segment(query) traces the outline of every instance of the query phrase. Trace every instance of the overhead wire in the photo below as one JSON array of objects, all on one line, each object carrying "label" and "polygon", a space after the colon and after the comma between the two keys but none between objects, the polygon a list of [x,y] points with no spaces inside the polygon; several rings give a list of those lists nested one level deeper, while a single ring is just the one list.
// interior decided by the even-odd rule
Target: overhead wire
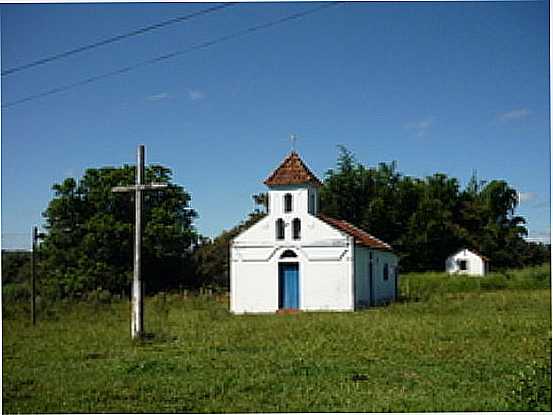
[{"label": "overhead wire", "polygon": [[2,77],[61,59],[92,49],[120,41],[135,36],[139,35],[177,23],[192,19],[192,18],[211,13],[238,4],[236,3],[225,3],[215,6],[182,16],[163,21],[149,26],[144,27],[125,33],[108,38],[72,49],[11,68],[5,70],[0,73]]},{"label": "overhead wire", "polygon": [[1,108],[6,108],[65,91],[88,84],[113,76],[123,74],[141,67],[165,61],[181,55],[202,49],[252,33],[261,30],[293,20],[298,19],[336,5],[343,3],[343,1],[337,1],[335,2],[325,2],[323,5],[257,25],[208,41],[203,42],[189,47],[142,61],[119,69],[95,76],[73,83],[58,87],[3,104],[2,103]]}]

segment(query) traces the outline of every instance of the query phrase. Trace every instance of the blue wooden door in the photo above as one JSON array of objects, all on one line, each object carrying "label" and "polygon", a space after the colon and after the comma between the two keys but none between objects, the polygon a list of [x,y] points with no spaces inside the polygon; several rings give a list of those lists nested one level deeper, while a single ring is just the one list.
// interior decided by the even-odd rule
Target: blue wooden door
[{"label": "blue wooden door", "polygon": [[298,282],[299,268],[298,263],[279,263],[279,309],[295,309],[299,308],[299,287]]}]

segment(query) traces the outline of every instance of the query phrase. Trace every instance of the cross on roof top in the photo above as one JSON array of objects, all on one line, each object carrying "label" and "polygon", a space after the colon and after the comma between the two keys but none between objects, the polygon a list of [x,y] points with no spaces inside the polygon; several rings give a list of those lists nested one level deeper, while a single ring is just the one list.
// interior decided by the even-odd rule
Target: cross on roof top
[{"label": "cross on roof top", "polygon": [[291,134],[289,138],[291,143],[291,148],[292,152],[295,152],[295,148],[297,137],[295,134]]}]

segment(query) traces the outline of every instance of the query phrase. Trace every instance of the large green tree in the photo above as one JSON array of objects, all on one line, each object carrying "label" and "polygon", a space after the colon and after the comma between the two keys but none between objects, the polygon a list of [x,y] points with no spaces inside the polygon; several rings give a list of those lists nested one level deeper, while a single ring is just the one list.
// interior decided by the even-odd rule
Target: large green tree
[{"label": "large green tree", "polygon": [[[133,184],[135,179],[135,167],[127,165],[119,168],[110,167],[95,169],[88,169],[79,181],[69,178],[53,186],[54,196],[45,212],[47,235],[41,248],[42,262],[47,284],[52,293],[61,296],[76,296],[101,287],[115,293],[127,293],[132,272],[134,208],[134,197],[132,193],[112,193],[113,186]],[[192,221],[198,214],[189,207],[190,195],[181,187],[171,182],[171,169],[158,165],[150,165],[145,170],[146,182],[168,183],[168,189],[144,192],[143,267],[146,290],[153,291],[185,285],[190,281],[190,247],[197,237]]]},{"label": "large green tree", "polygon": [[229,286],[229,262],[230,244],[231,240],[239,234],[253,225],[266,216],[265,212],[267,208],[267,193],[261,193],[252,195],[252,197],[256,206],[246,219],[229,230],[225,230],[219,235],[212,239],[208,238],[202,238],[199,245],[194,254],[194,261],[196,274],[199,285],[212,287],[218,289],[227,289]]},{"label": "large green tree", "polygon": [[494,180],[487,183],[478,180],[475,173],[465,188],[461,190],[457,180],[439,172],[423,179],[404,176],[397,172],[395,163],[381,163],[375,168],[366,167],[356,161],[354,155],[344,147],[340,147],[336,168],[327,171],[321,193],[322,213],[346,220],[391,244],[399,255],[403,270],[443,270],[445,258],[461,247],[473,249],[491,258],[493,267],[500,268],[526,265],[546,256],[547,248],[528,244],[523,238],[526,234],[525,219],[515,214],[518,201],[517,192],[503,180]]}]

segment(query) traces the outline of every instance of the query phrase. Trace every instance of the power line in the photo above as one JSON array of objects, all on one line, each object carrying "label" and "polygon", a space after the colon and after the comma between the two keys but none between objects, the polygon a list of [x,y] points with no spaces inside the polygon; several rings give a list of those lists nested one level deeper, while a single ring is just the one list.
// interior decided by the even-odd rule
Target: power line
[{"label": "power line", "polygon": [[2,77],[21,71],[60,59],[88,50],[123,40],[127,38],[143,34],[147,32],[159,29],[169,25],[182,22],[193,18],[199,16],[210,13],[235,5],[236,3],[223,3],[223,4],[205,9],[186,15],[167,20],[156,24],[137,29],[133,31],[108,38],[63,52],[25,64],[5,70],[0,73]]},{"label": "power line", "polygon": [[336,2],[326,2],[321,6],[297,13],[262,24],[250,27],[213,40],[200,43],[187,48],[153,58],[109,72],[91,77],[74,83],[58,87],[33,95],[3,104],[0,108],[6,108],[47,96],[65,91],[101,80],[102,79],[121,74],[134,70],[141,67],[160,62],[197,50],[202,49],[251,33],[277,25],[312,14],[335,5],[343,3],[341,0]]}]

